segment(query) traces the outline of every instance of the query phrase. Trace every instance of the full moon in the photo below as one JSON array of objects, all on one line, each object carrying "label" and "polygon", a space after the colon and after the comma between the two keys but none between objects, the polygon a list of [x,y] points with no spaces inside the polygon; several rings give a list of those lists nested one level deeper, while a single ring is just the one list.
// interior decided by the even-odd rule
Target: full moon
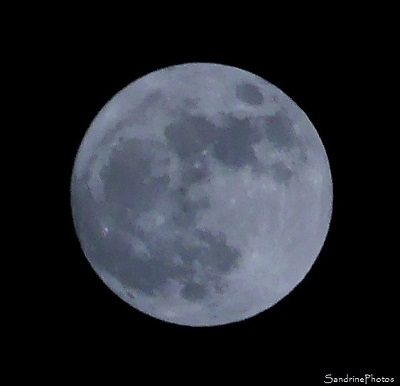
[{"label": "full moon", "polygon": [[138,79],[119,92],[105,105],[92,122],[83,139],[75,159],[71,182],[71,202],[74,225],[83,251],[94,271],[113,292],[134,308],[157,319],[176,324],[191,326],[214,326],[242,321],[268,309],[290,293],[304,278],[320,253],[328,232],[332,211],[333,191],[329,162],[321,139],[307,116],[293,100],[272,84],[256,75],[235,67],[206,63],[189,63],[161,69]]}]

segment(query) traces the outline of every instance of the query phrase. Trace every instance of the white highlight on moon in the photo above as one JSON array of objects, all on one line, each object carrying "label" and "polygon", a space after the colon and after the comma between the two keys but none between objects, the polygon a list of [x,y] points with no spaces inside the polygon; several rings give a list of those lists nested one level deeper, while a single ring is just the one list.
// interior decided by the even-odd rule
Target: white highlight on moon
[{"label": "white highlight on moon", "polygon": [[189,326],[210,326],[236,322],[253,316],[269,308],[289,293],[306,275],[320,252],[328,231],[332,208],[332,183],[328,160],[320,138],[307,116],[288,96],[267,81],[240,69],[216,64],[194,63],[163,69],[147,75],[131,84],[112,98],[95,118],[83,140],[75,161],[71,187],[71,202],[76,231],[87,258],[104,283],[122,299],[142,312],[165,321]]}]

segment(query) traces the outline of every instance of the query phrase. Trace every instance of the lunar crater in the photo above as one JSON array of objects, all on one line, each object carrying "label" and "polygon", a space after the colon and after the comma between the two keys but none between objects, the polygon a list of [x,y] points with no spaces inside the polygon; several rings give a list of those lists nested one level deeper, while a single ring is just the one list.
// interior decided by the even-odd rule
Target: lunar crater
[{"label": "lunar crater", "polygon": [[262,104],[264,99],[263,95],[258,88],[258,87],[252,84],[248,83],[242,83],[236,86],[236,96],[242,101],[250,105],[260,105]]},{"label": "lunar crater", "polygon": [[266,117],[264,125],[266,134],[269,141],[279,148],[289,149],[293,148],[296,142],[296,135],[293,129],[293,124],[290,119],[286,115],[281,112],[279,112],[274,115]]}]

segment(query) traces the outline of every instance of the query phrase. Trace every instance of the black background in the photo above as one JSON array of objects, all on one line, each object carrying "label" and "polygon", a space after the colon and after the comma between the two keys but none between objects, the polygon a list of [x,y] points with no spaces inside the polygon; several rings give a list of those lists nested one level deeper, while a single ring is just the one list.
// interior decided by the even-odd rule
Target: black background
[{"label": "black background", "polygon": [[[47,226],[40,229],[47,247],[40,282],[42,307],[32,317],[37,323],[37,346],[44,348],[45,362],[63,374],[76,374],[83,369],[93,375],[126,376],[127,381],[137,382],[139,374],[152,383],[153,377],[162,376],[166,382],[203,380],[208,383],[216,382],[217,374],[232,380],[243,375],[246,384],[274,380],[275,385],[297,384],[322,385],[325,374],[361,376],[366,373],[387,377],[395,375],[393,349],[398,342],[396,307],[398,302],[398,275],[395,269],[396,253],[391,242],[394,232],[386,217],[392,212],[389,195],[393,177],[387,170],[389,164],[387,127],[378,119],[383,67],[385,63],[384,49],[371,48],[369,38],[365,42],[357,36],[323,39],[314,35],[294,41],[281,41],[276,45],[262,44],[264,40],[233,39],[228,36],[195,39],[189,30],[183,35],[141,39],[120,45],[114,40],[95,34],[85,41],[65,35],[50,49],[42,66],[49,89],[48,98],[52,111],[47,114],[51,128],[43,132],[48,152],[42,161],[45,204],[49,211]],[[271,309],[246,321],[225,326],[206,328],[183,327],[159,321],[143,314],[124,303],[103,284],[85,259],[74,231],[70,210],[69,187],[74,159],[85,131],[104,104],[119,90],[139,77],[166,66],[195,61],[221,63],[245,69],[266,79],[288,94],[308,115],[323,141],[330,163],[334,189],[333,215],[329,232],[323,250],[310,272],[294,291]],[[381,59],[378,68],[371,62],[378,55]]]}]

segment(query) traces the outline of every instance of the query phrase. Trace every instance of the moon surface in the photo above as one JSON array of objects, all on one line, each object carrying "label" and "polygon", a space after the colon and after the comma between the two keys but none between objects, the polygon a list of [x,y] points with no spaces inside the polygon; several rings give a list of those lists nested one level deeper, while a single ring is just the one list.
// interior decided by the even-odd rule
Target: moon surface
[{"label": "moon surface", "polygon": [[224,65],[204,63],[190,63],[161,69],[136,80],[114,96],[96,116],[84,137],[76,157],[71,180],[71,202],[74,224],[83,252],[99,277],[115,294],[141,312],[164,321],[187,326],[213,326],[241,321],[268,309],[282,299],[300,283],[312,266],[320,252],[326,237],[331,219],[333,195],[332,182],[328,159],[323,145],[313,125],[299,106],[275,86],[258,76],[241,69]]}]

